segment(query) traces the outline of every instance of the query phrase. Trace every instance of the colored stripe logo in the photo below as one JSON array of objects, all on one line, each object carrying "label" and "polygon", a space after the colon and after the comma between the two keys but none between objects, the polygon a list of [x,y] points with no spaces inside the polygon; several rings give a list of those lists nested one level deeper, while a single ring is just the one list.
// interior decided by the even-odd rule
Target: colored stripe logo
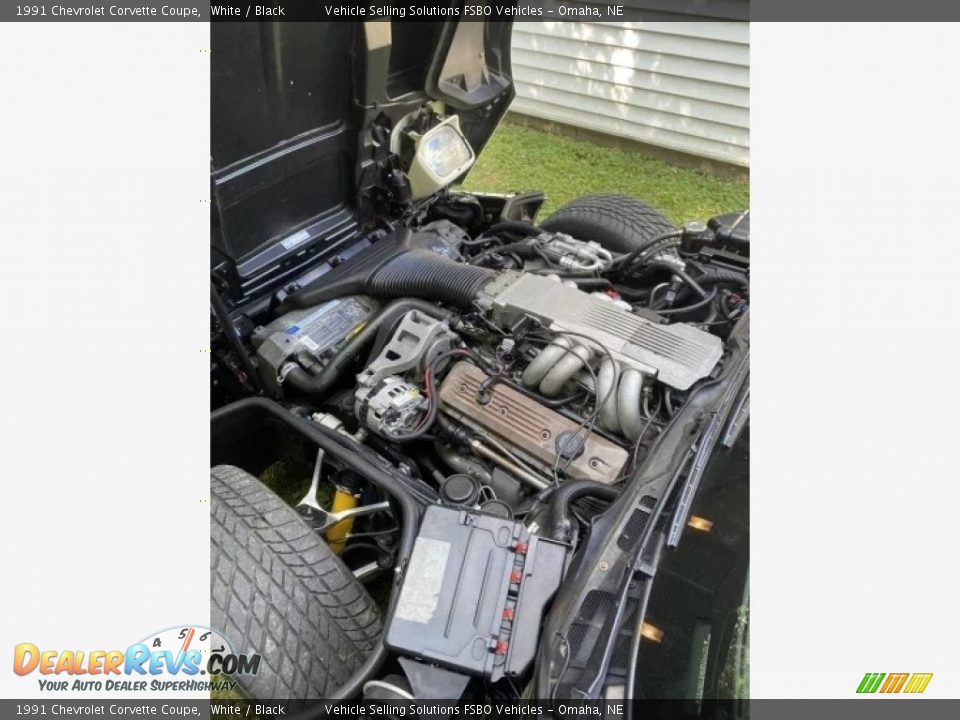
[{"label": "colored stripe logo", "polygon": [[933,676],[933,673],[865,673],[856,691],[859,694],[895,694],[899,693],[912,694],[919,694],[924,692]]}]

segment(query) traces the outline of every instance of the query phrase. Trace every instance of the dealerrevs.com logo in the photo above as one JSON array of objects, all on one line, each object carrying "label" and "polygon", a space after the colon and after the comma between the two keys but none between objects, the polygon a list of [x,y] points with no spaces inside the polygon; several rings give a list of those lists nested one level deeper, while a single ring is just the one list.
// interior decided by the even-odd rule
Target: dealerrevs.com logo
[{"label": "dealerrevs.com logo", "polygon": [[877,693],[884,694],[919,694],[924,692],[933,677],[933,673],[866,673],[855,691],[859,694],[873,694]]},{"label": "dealerrevs.com logo", "polygon": [[236,653],[219,633],[203,626],[184,626],[171,628],[152,634],[122,650],[69,650],[43,649],[32,643],[21,643],[15,646],[13,670],[19,676],[36,676],[40,689],[46,691],[112,691],[116,692],[233,690],[237,684],[231,676],[257,673],[262,656],[255,653]]}]

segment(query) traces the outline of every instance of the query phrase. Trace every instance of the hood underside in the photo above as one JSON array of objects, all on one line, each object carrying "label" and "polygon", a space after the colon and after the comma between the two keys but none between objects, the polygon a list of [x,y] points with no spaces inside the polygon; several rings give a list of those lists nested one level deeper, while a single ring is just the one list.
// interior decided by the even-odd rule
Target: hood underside
[{"label": "hood underside", "polygon": [[445,114],[458,114],[463,134],[476,152],[481,150],[504,114],[514,93],[509,61],[510,23],[393,21],[364,23],[216,23],[212,25],[211,166],[212,226],[212,271],[234,304],[288,282],[317,258],[346,250],[380,220],[364,201],[383,179],[379,169],[385,151],[370,131],[375,124],[389,128],[428,101],[440,101]]}]

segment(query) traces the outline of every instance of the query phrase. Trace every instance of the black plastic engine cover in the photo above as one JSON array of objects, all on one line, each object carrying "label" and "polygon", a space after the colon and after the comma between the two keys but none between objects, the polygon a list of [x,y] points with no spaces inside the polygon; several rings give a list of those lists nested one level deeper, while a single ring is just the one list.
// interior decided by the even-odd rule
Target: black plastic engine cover
[{"label": "black plastic engine cover", "polygon": [[386,644],[395,651],[493,681],[525,672],[537,650],[543,611],[561,581],[567,546],[529,533],[522,523],[470,511],[430,505],[426,511],[392,617],[388,621]]}]

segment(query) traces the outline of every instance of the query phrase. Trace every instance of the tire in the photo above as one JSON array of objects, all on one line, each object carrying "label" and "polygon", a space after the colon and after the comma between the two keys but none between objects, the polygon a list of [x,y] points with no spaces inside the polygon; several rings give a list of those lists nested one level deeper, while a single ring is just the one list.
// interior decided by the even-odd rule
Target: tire
[{"label": "tire", "polygon": [[254,699],[302,699],[327,697],[347,680],[379,643],[382,627],[380,613],[371,597],[315,531],[288,505],[252,475],[229,465],[211,469],[211,625],[221,632],[236,652],[259,653],[262,657],[257,674],[234,676],[248,696]]},{"label": "tire", "polygon": [[656,238],[677,229],[661,212],[641,201],[627,196],[608,194],[599,194],[579,198],[568,203],[550,215],[540,226],[544,230],[564,233],[585,241],[595,241],[608,250],[620,253],[626,253],[648,244]]}]

